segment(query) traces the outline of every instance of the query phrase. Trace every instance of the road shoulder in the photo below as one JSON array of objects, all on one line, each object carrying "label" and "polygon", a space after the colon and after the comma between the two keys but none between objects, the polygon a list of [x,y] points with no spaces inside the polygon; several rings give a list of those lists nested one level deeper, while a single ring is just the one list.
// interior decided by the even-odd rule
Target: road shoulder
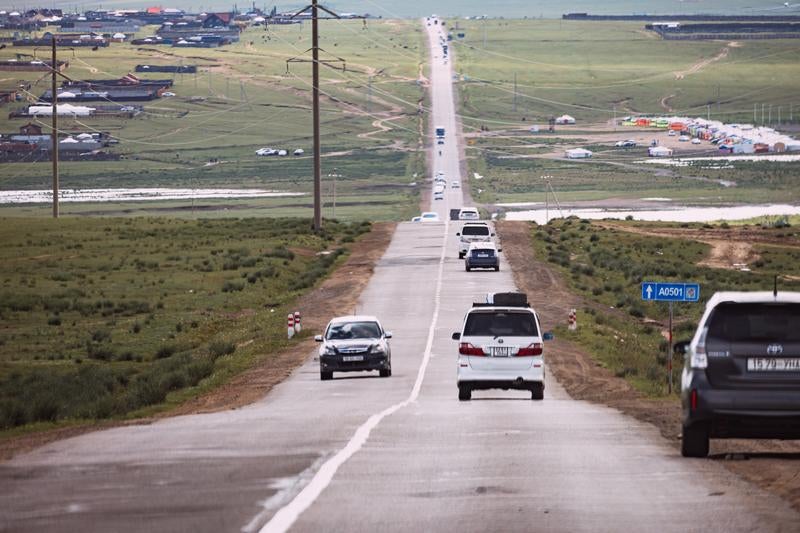
[{"label": "road shoulder", "polygon": [[[556,339],[547,351],[547,367],[572,398],[606,405],[638,420],[652,424],[658,428],[662,436],[677,448],[680,442],[681,414],[679,400],[668,398],[647,398],[637,391],[625,380],[615,376],[596,362],[586,350],[562,339]],[[566,325],[569,309],[591,305],[579,296],[570,292],[561,276],[545,263],[536,258],[531,243],[531,226],[528,222],[498,221],[497,231],[502,243],[503,253],[513,271],[516,285],[525,292],[542,317],[543,327],[549,330],[560,323]],[[713,440],[711,460],[721,461],[726,468],[746,480],[788,501],[793,508],[800,511],[800,472],[795,464],[800,458],[800,445],[797,441],[725,440]]]}]

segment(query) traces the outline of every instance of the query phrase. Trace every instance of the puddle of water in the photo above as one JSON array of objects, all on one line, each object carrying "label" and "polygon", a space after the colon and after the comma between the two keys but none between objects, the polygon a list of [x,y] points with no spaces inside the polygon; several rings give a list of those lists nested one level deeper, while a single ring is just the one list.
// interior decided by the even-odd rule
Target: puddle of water
[{"label": "puddle of water", "polygon": [[[663,158],[665,159],[654,158],[636,161],[636,163],[643,164],[655,164],[680,167],[688,166],[693,162],[702,162],[717,163],[726,162],[730,163],[741,162],[761,162],[765,161],[776,162],[795,162],[800,161],[800,155],[794,154],[781,154],[779,155],[742,155],[686,158]],[[711,164],[702,168],[725,169],[734,168],[729,165],[715,165]]]},{"label": "puddle of water", "polygon": [[[800,206],[792,205],[775,204],[773,205],[751,205],[727,207],[679,207],[659,209],[610,209],[592,208],[563,210],[563,215],[589,219],[602,219],[606,218],[621,219],[631,216],[636,220],[647,221],[688,222],[708,222],[722,220],[737,220],[748,219],[763,216],[788,215],[795,215],[800,214]],[[542,209],[506,212],[506,220],[529,221],[534,221],[540,224],[546,224],[546,211]],[[549,211],[550,219],[560,218],[559,212],[551,207]]]},{"label": "puddle of water", "polygon": [[[179,200],[206,199],[259,198],[276,197],[291,197],[304,196],[305,193],[275,191],[256,189],[183,189],[161,188],[146,188],[126,189],[63,189],[59,191],[59,202],[101,202]],[[18,190],[16,191],[0,191],[0,204],[45,203],[52,203],[52,190]]]}]

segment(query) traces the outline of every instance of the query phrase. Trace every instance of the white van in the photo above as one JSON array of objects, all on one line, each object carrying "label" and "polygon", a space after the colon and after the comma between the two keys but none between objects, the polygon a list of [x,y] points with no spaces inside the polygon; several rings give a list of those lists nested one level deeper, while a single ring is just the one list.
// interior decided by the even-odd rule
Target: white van
[{"label": "white van", "polygon": [[434,200],[442,200],[444,199],[445,187],[442,185],[436,185],[434,188],[433,192],[433,196]]}]

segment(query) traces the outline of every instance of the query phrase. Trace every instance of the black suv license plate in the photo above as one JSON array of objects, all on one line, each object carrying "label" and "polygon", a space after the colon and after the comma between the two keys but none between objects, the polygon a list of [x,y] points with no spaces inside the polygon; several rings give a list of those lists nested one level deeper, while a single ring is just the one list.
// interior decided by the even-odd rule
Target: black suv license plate
[{"label": "black suv license plate", "polygon": [[758,372],[800,372],[800,358],[779,358],[758,357],[747,359],[747,370]]}]

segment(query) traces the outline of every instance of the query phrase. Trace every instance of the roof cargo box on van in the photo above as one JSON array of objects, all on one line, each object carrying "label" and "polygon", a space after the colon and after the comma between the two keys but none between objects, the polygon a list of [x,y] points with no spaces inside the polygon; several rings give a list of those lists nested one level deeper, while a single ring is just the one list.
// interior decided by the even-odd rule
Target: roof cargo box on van
[{"label": "roof cargo box on van", "polygon": [[499,306],[528,307],[529,305],[526,293],[512,292],[505,292],[503,293],[494,293],[487,296],[487,303]]}]

